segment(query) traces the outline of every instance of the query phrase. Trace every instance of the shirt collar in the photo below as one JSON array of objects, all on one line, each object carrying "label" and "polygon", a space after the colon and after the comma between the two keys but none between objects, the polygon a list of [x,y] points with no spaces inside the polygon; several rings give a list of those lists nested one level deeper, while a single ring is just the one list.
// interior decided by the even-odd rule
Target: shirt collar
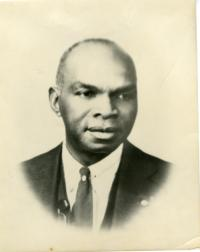
[{"label": "shirt collar", "polygon": [[110,154],[106,157],[98,162],[90,166],[89,166],[92,176],[93,177],[97,177],[104,173],[109,171],[112,169],[114,174],[117,170],[121,159],[122,148],[123,150],[123,144],[122,144]]},{"label": "shirt collar", "polygon": [[[122,151],[123,147],[123,143],[121,145],[105,158],[88,167],[90,170],[92,177],[96,177],[111,169],[115,170],[115,172],[117,171],[121,158]],[[71,155],[66,146],[66,141],[63,141],[62,156],[63,164],[65,172],[65,177],[68,176],[72,178],[77,175],[77,173],[83,165],[81,164]]]}]

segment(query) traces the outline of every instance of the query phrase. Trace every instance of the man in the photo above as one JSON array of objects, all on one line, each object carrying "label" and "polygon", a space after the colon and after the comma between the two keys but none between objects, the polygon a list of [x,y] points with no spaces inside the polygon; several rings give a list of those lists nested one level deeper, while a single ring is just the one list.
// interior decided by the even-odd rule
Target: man
[{"label": "man", "polygon": [[124,224],[142,205],[147,204],[150,196],[157,190],[167,174],[168,163],[145,153],[134,146],[126,140],[134,124],[137,113],[137,89],[136,84],[137,80],[135,66],[130,56],[112,41],[104,39],[88,39],[75,44],[65,52],[60,61],[57,74],[56,87],[49,88],[49,98],[51,107],[55,113],[63,119],[66,134],[64,143],[46,153],[24,162],[23,166],[26,177],[40,201],[56,216],[64,216],[66,222],[70,224],[85,227],[109,228]]}]

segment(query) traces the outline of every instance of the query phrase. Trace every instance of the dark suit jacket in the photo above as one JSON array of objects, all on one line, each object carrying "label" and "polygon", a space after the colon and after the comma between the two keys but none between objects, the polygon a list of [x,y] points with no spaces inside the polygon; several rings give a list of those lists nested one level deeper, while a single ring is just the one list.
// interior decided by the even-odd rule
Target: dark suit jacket
[{"label": "dark suit jacket", "polygon": [[[112,186],[106,211],[102,225],[102,227],[109,228],[114,226],[118,226],[126,222],[130,216],[132,216],[141,207],[141,203],[148,202],[150,196],[156,192],[164,181],[168,172],[169,163],[145,153],[128,142],[125,142],[121,160],[117,173]],[[30,160],[23,162],[22,165],[25,176],[39,200],[56,216],[60,200],[67,199],[67,194],[66,194],[61,155],[62,151],[62,143],[55,148]]]}]

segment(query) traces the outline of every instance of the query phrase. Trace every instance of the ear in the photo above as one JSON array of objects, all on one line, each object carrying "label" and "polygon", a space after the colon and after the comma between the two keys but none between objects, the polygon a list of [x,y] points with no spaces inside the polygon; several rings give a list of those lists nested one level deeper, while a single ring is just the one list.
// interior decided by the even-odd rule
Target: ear
[{"label": "ear", "polygon": [[57,87],[50,87],[49,90],[49,99],[50,105],[52,109],[56,114],[56,115],[60,117],[61,115],[59,105],[59,103],[60,89]]}]

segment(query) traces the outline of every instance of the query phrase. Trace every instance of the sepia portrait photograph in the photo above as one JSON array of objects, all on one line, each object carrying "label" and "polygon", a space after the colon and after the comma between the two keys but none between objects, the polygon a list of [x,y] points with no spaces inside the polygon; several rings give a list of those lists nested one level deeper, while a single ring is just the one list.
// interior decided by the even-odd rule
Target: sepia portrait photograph
[{"label": "sepia portrait photograph", "polygon": [[61,1],[57,2],[48,1],[24,1],[0,2],[0,31],[3,36],[0,42],[2,64],[0,72],[1,88],[1,149],[2,147],[0,189],[2,204],[0,211],[2,236],[0,240],[0,250],[5,251],[91,251],[179,249],[200,247],[200,190],[198,160],[198,127],[195,1],[167,0],[127,0],[123,1],[105,0]]}]

